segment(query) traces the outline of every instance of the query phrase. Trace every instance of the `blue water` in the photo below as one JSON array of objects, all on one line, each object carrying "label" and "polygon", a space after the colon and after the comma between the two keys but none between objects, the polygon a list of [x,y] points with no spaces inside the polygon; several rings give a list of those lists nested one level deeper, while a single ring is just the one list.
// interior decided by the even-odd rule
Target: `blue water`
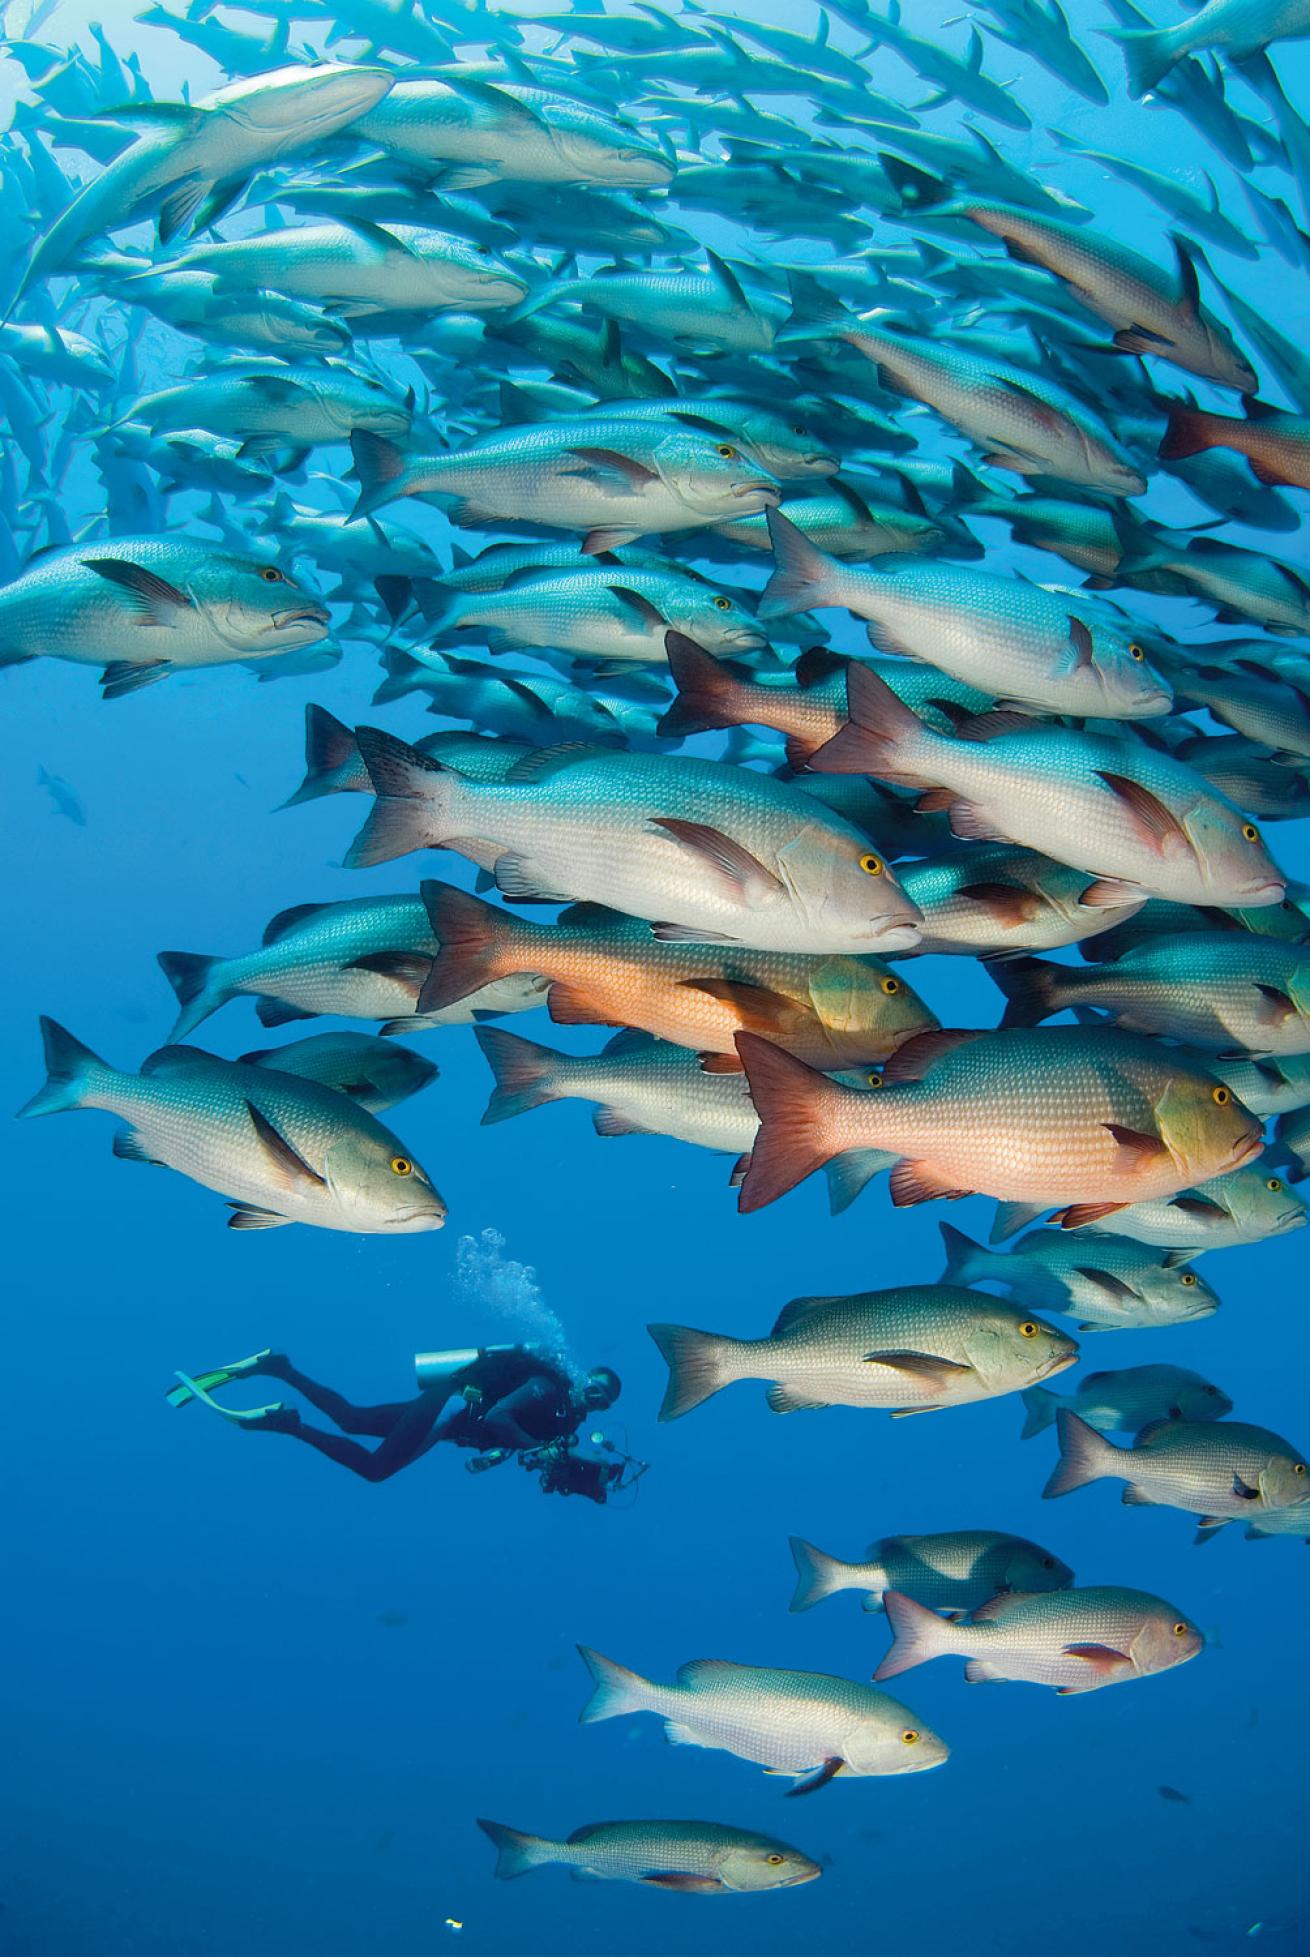
[{"label": "blue water", "polygon": [[[440,1236],[354,1238],[306,1228],[238,1236],[210,1191],[111,1159],[105,1118],[0,1125],[7,1277],[2,1438],[7,1467],[0,1948],[16,1957],[271,1957],[437,1950],[448,1935],[475,1952],[664,1951],[671,1935],[719,1957],[772,1949],[1176,1953],[1255,1940],[1283,1954],[1306,1949],[1307,1567],[1299,1542],[1245,1543],[1234,1526],[1203,1551],[1179,1511],[1123,1508],[1111,1483],[1044,1505],[1051,1436],[1020,1444],[1021,1409],[1005,1400],[905,1423],[845,1410],[777,1419],[754,1387],[733,1388],[675,1427],[655,1423],[665,1371],[643,1328],[656,1318],[762,1333],[788,1298],[936,1278],[941,1206],[896,1212],[879,1186],[834,1221],[818,1178],[758,1216],[737,1217],[723,1159],[655,1138],[598,1140],[579,1102],[480,1128],[489,1075],[468,1031],[427,1035],[440,1082],[390,1119],[432,1171],[451,1209]],[[87,669],[46,659],[4,674],[7,977],[0,1037],[15,1106],[41,1079],[36,1015],[48,1011],[115,1064],[132,1065],[167,1037],[174,1003],[153,958],[163,945],[238,953],[288,904],[415,887],[418,862],[345,872],[359,803],[344,797],[273,815],[297,781],[304,702],[371,719],[372,656],[357,644],[330,673],[263,686],[237,668],[178,679],[105,706]],[[876,1536],[970,1526],[1007,1529],[1049,1544],[1087,1581],[1131,1584],[1173,1599],[1211,1638],[1200,1660],[1133,1689],[1065,1699],[1021,1684],[968,1688],[951,1662],[910,1673],[897,1691],[954,1749],[939,1773],[839,1783],[803,1802],[728,1753],[667,1748],[652,1718],[580,1728],[582,1641],[659,1678],[697,1656],[869,1676],[888,1634],[850,1595],[791,1617],[790,1532],[853,1558]],[[451,1449],[374,1488],[302,1449],[164,1402],[174,1368],[199,1368],[270,1344],[361,1401],[404,1397],[418,1348],[554,1335],[558,1325],[577,1363],[614,1365],[625,1389],[605,1431],[652,1464],[637,1493],[608,1508],[545,1499],[514,1465],[474,1480]],[[497,1885],[478,1814],[550,1835],[619,1816],[695,1815],[777,1832],[830,1864],[817,1885],[720,1906],[544,1873]],[[1183,1330],[1089,1337],[1092,1366],[1172,1360],[1220,1382],[1244,1418],[1298,1438],[1307,1435],[1304,1240],[1295,1237],[1206,1259],[1224,1310]],[[1236,222],[1252,223],[1234,175],[1177,115],[1127,100],[1117,57],[1089,31],[1109,17],[1083,0],[1069,11],[1115,93],[1098,111],[999,46],[986,59],[1035,113],[1030,137],[989,127],[1004,154],[1094,201],[1099,227],[1164,253],[1168,220],[1119,182],[1051,154],[1044,126],[1216,183]],[[98,16],[163,97],[220,80],[202,58],[110,4]],[[1304,274],[1266,249],[1257,262],[1213,261],[1293,339],[1310,326]],[[932,959],[912,975],[945,1024],[994,1023],[998,995],[971,962]],[[268,1043],[246,1001],[204,1026],[200,1042],[231,1056]],[[143,384],[175,376],[187,348],[153,326],[142,347]],[[61,496],[72,529],[96,513],[97,480],[78,460]],[[83,11],[65,5],[36,30],[52,46],[88,45]],[[1279,823],[1271,842],[1288,872],[1310,876],[1304,826]],[[912,104],[927,93],[890,54],[871,57],[878,84]],[[585,1052],[601,1042],[535,1014],[512,1030]],[[1060,574],[986,525],[989,564]],[[1293,98],[1310,112],[1310,62],[1293,46],[1278,61]],[[55,813],[38,764],[76,790],[85,827]],[[386,725],[415,739],[435,726],[414,700],[386,710]],[[965,34],[919,0],[906,17],[959,50]],[[1147,505],[1162,520],[1206,514],[1165,483]],[[1300,536],[1225,533],[1302,563]],[[991,1206],[973,1198],[949,1215],[985,1237]],[[966,452],[916,414],[926,454]],[[411,504],[402,515],[444,546],[444,520]],[[1185,633],[1206,614],[1177,602],[1158,612]],[[52,389],[53,440],[75,397]],[[344,473],[346,451],[319,451],[312,467]],[[759,9],[808,29],[812,8]],[[949,105],[926,125],[958,128]]]}]

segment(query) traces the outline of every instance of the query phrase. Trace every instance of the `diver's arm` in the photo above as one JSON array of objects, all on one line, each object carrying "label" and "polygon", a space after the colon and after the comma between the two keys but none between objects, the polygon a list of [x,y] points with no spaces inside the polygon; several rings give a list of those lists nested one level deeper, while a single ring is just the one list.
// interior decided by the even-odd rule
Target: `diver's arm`
[{"label": "diver's arm", "polygon": [[541,1444],[539,1438],[520,1424],[520,1416],[528,1410],[554,1398],[555,1390],[550,1382],[539,1378],[528,1381],[488,1409],[483,1418],[483,1429],[495,1444],[517,1449],[531,1449]]}]

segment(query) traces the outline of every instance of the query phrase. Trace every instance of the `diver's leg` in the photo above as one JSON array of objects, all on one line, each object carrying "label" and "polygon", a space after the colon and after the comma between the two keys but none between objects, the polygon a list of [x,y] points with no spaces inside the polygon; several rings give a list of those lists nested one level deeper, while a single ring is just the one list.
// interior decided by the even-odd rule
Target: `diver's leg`
[{"label": "diver's leg", "polygon": [[409,1465],[433,1446],[433,1429],[443,1402],[438,1394],[422,1394],[399,1409],[399,1416],[375,1451],[367,1449],[354,1440],[304,1424],[295,1410],[278,1408],[244,1423],[245,1431],[281,1433],[299,1439],[369,1482],[382,1482]]},{"label": "diver's leg", "polygon": [[[415,1400],[361,1407],[350,1402],[334,1390],[320,1384],[298,1370],[284,1354],[270,1353],[261,1358],[256,1370],[260,1376],[274,1378],[291,1387],[337,1425],[344,1434],[384,1439],[390,1435],[406,1412],[429,1398],[422,1394]],[[444,1394],[431,1410],[434,1419],[444,1403]]]}]

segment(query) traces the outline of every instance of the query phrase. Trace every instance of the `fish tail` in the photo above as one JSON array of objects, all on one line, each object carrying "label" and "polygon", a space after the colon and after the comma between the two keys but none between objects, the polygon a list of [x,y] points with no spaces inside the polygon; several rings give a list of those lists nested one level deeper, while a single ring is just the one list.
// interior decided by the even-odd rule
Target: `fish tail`
[{"label": "fish tail", "polygon": [[848,1587],[846,1579],[851,1566],[822,1551],[804,1539],[794,1536],[789,1538],[789,1544],[797,1572],[797,1582],[789,1607],[792,1612],[804,1611]]},{"label": "fish tail", "polygon": [[454,777],[439,763],[382,730],[360,726],[354,734],[375,795],[374,806],[346,856],[347,868],[369,867],[417,849],[440,846],[446,839],[445,816]]},{"label": "fish tail", "polygon": [[737,1376],[725,1361],[736,1342],[719,1335],[673,1324],[657,1323],[646,1327],[669,1369],[669,1379],[658,1417],[663,1422],[681,1417],[711,1397]]},{"label": "fish tail", "polygon": [[19,1119],[79,1109],[90,1104],[90,1097],[98,1083],[108,1079],[113,1073],[98,1056],[51,1018],[42,1015],[39,1023],[43,1042],[47,1078],[43,1086],[18,1112]]},{"label": "fish tail", "polygon": [[880,677],[855,660],[847,667],[847,723],[810,757],[809,766],[821,772],[868,773],[887,783],[914,787],[934,787],[929,775],[913,766],[915,750],[936,738]]},{"label": "fish tail", "polygon": [[823,1137],[823,1115],[844,1091],[827,1077],[757,1035],[742,1032],[736,1036],[752,1099],[762,1122],[751,1154],[751,1162],[739,1193],[739,1208],[744,1214],[772,1202],[823,1165],[837,1152]]},{"label": "fish tail", "polygon": [[438,1012],[465,998],[508,970],[503,954],[519,922],[476,896],[452,885],[430,880],[420,885],[420,894],[440,948],[421,991],[416,1008],[419,1013]]},{"label": "fish tail", "polygon": [[1130,95],[1139,99],[1156,85],[1181,56],[1179,30],[1191,26],[1189,21],[1172,28],[1118,29],[1097,30],[1118,43],[1124,56]]},{"label": "fish tail", "polygon": [[1025,1420],[1021,1433],[1021,1439],[1030,1439],[1055,1424],[1057,1414],[1063,1404],[1061,1396],[1041,1387],[1033,1387],[1022,1392],[1020,1397],[1025,1408]]},{"label": "fish tail", "polygon": [[1002,1027],[1033,1027],[1062,1009],[1058,993],[1061,969],[1050,962],[1028,957],[989,962],[986,970],[1006,998],[1006,1008],[1000,1023]]},{"label": "fish tail", "polygon": [[[381,662],[386,675],[372,696],[373,704],[385,704],[422,689],[425,676],[434,669],[433,654],[422,662],[402,648],[390,645],[384,650]],[[444,663],[437,654],[435,670],[446,671]]]},{"label": "fish tail", "polygon": [[475,1037],[493,1072],[495,1086],[481,1121],[487,1125],[521,1114],[556,1098],[555,1073],[561,1057],[557,1052],[497,1027],[482,1025],[474,1028]]},{"label": "fish tail", "polygon": [[1214,433],[1215,417],[1192,404],[1178,403],[1170,408],[1167,426],[1157,452],[1160,460],[1174,460],[1190,457],[1215,446]]},{"label": "fish tail", "polygon": [[757,603],[757,614],[761,619],[796,615],[815,608],[838,604],[844,576],[843,567],[827,553],[813,544],[789,519],[773,508],[767,512],[768,529],[776,566]]},{"label": "fish tail", "polygon": [[670,672],[678,694],[661,719],[656,732],[668,738],[747,724],[751,721],[750,671],[737,662],[717,659],[691,638],[672,630],[666,634],[665,647]]},{"label": "fish tail", "polygon": [[347,791],[356,786],[362,767],[358,746],[353,731],[324,708],[308,702],[305,712],[305,774],[299,786],[281,807],[288,808],[334,793]]},{"label": "fish tail", "polygon": [[227,962],[223,957],[175,951],[163,951],[157,955],[157,961],[173,989],[180,1009],[178,1018],[169,1036],[169,1044],[185,1039],[191,1031],[233,996],[232,989],[216,978],[216,972]]},{"label": "fish tail", "polygon": [[577,1646],[578,1650],[594,1681],[594,1691],[579,1715],[580,1723],[589,1724],[629,1713],[649,1710],[649,1683],[639,1675],[587,1647]]},{"label": "fish tail", "polygon": [[358,498],[349,520],[355,521],[387,503],[412,493],[406,483],[409,473],[405,454],[395,443],[371,431],[357,428],[351,431],[350,444],[359,486]]},{"label": "fish tail", "polygon": [[967,1285],[986,1275],[994,1255],[955,1226],[942,1222],[939,1227],[947,1262],[942,1281]]},{"label": "fish tail", "polygon": [[1045,1498],[1059,1497],[1102,1478],[1118,1474],[1120,1452],[1085,1421],[1065,1406],[1056,1410],[1055,1422],[1061,1456],[1042,1493]]},{"label": "fish tail", "polygon": [[875,1682],[881,1682],[955,1649],[954,1626],[935,1612],[896,1590],[884,1592],[883,1604],[893,1635],[893,1643],[873,1674]]},{"label": "fish tail", "polygon": [[511,1880],[557,1859],[557,1844],[545,1839],[488,1819],[478,1818],[477,1825],[492,1842],[499,1853],[494,1873],[497,1879]]}]

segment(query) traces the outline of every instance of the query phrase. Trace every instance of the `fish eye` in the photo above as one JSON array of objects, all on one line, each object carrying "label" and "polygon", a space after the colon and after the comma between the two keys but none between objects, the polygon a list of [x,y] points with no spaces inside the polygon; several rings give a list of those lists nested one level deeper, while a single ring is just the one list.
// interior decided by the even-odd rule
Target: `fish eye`
[{"label": "fish eye", "polygon": [[1019,1327],[1020,1335],[1026,1338],[1032,1338],[1038,1335],[1040,1328],[1037,1322],[1031,1320],[1022,1322]]},{"label": "fish eye", "polygon": [[1181,1274],[1180,1281],[1184,1287],[1194,1287],[1197,1282],[1196,1274],[1191,1272],[1185,1272]]},{"label": "fish eye", "polygon": [[1042,1558],[1042,1567],[1048,1569],[1053,1569],[1055,1566],[1055,1559],[1049,1555]]},{"label": "fish eye", "polygon": [[882,1074],[875,1071],[870,1071],[866,1077],[866,1084],[871,1088],[879,1088],[883,1086],[884,1082]]},{"label": "fish eye", "polygon": [[1249,843],[1254,844],[1260,840],[1260,833],[1255,824],[1245,823],[1242,828],[1242,836]]},{"label": "fish eye", "polygon": [[766,1857],[766,1861],[769,1866],[776,1867],[783,1865],[785,1858],[782,1854],[776,1853],[771,1853]]},{"label": "fish eye", "polygon": [[1218,1389],[1213,1385],[1207,1385],[1205,1391],[1208,1396],[1217,1397],[1218,1393]]},{"label": "fish eye", "polygon": [[881,859],[875,854],[867,852],[859,857],[859,866],[865,873],[875,877],[883,874],[884,865]]},{"label": "fish eye", "polygon": [[1189,1633],[1190,1627],[1185,1621],[1179,1621],[1174,1623],[1172,1627],[1173,1635],[1177,1638],[1181,1638],[1186,1637]]},{"label": "fish eye", "polygon": [[413,1172],[414,1165],[408,1158],[399,1155],[391,1159],[390,1166],[393,1173],[402,1178],[410,1176]]},{"label": "fish eye", "polygon": [[1226,1086],[1218,1085],[1212,1091],[1212,1099],[1215,1104],[1222,1107],[1228,1105],[1232,1098],[1230,1090]]},{"label": "fish eye", "polygon": [[807,431],[804,424],[792,424],[790,430],[793,434],[800,435],[804,435]]},{"label": "fish eye", "polygon": [[268,565],[260,568],[259,573],[260,578],[267,583],[286,582],[285,576],[276,566]]},{"label": "fish eye", "polygon": [[1307,1472],[1307,1464],[1299,1461],[1293,1464],[1293,1473],[1298,1476],[1305,1476]]},{"label": "fish eye", "polygon": [[903,1744],[910,1746],[918,1743],[921,1734],[917,1729],[907,1728],[902,1731],[900,1737]]},{"label": "fish eye", "polygon": [[888,997],[897,995],[901,988],[900,982],[895,978],[889,975],[881,981],[881,988]]},{"label": "fish eye", "polygon": [[1266,1187],[1272,1193],[1281,1193],[1283,1186],[1282,1180],[1275,1176],[1267,1179]]},{"label": "fish eye", "polygon": [[1135,661],[1140,662],[1144,661],[1146,656],[1144,648],[1138,642],[1133,642],[1129,644],[1128,651],[1131,658]]},{"label": "fish eye", "polygon": [[733,445],[726,443],[716,444],[716,453],[721,457],[727,459],[735,459],[739,453]]},{"label": "fish eye", "polygon": [[725,595],[720,594],[715,596],[713,600],[713,604],[714,608],[722,612],[732,609],[732,600]]}]

